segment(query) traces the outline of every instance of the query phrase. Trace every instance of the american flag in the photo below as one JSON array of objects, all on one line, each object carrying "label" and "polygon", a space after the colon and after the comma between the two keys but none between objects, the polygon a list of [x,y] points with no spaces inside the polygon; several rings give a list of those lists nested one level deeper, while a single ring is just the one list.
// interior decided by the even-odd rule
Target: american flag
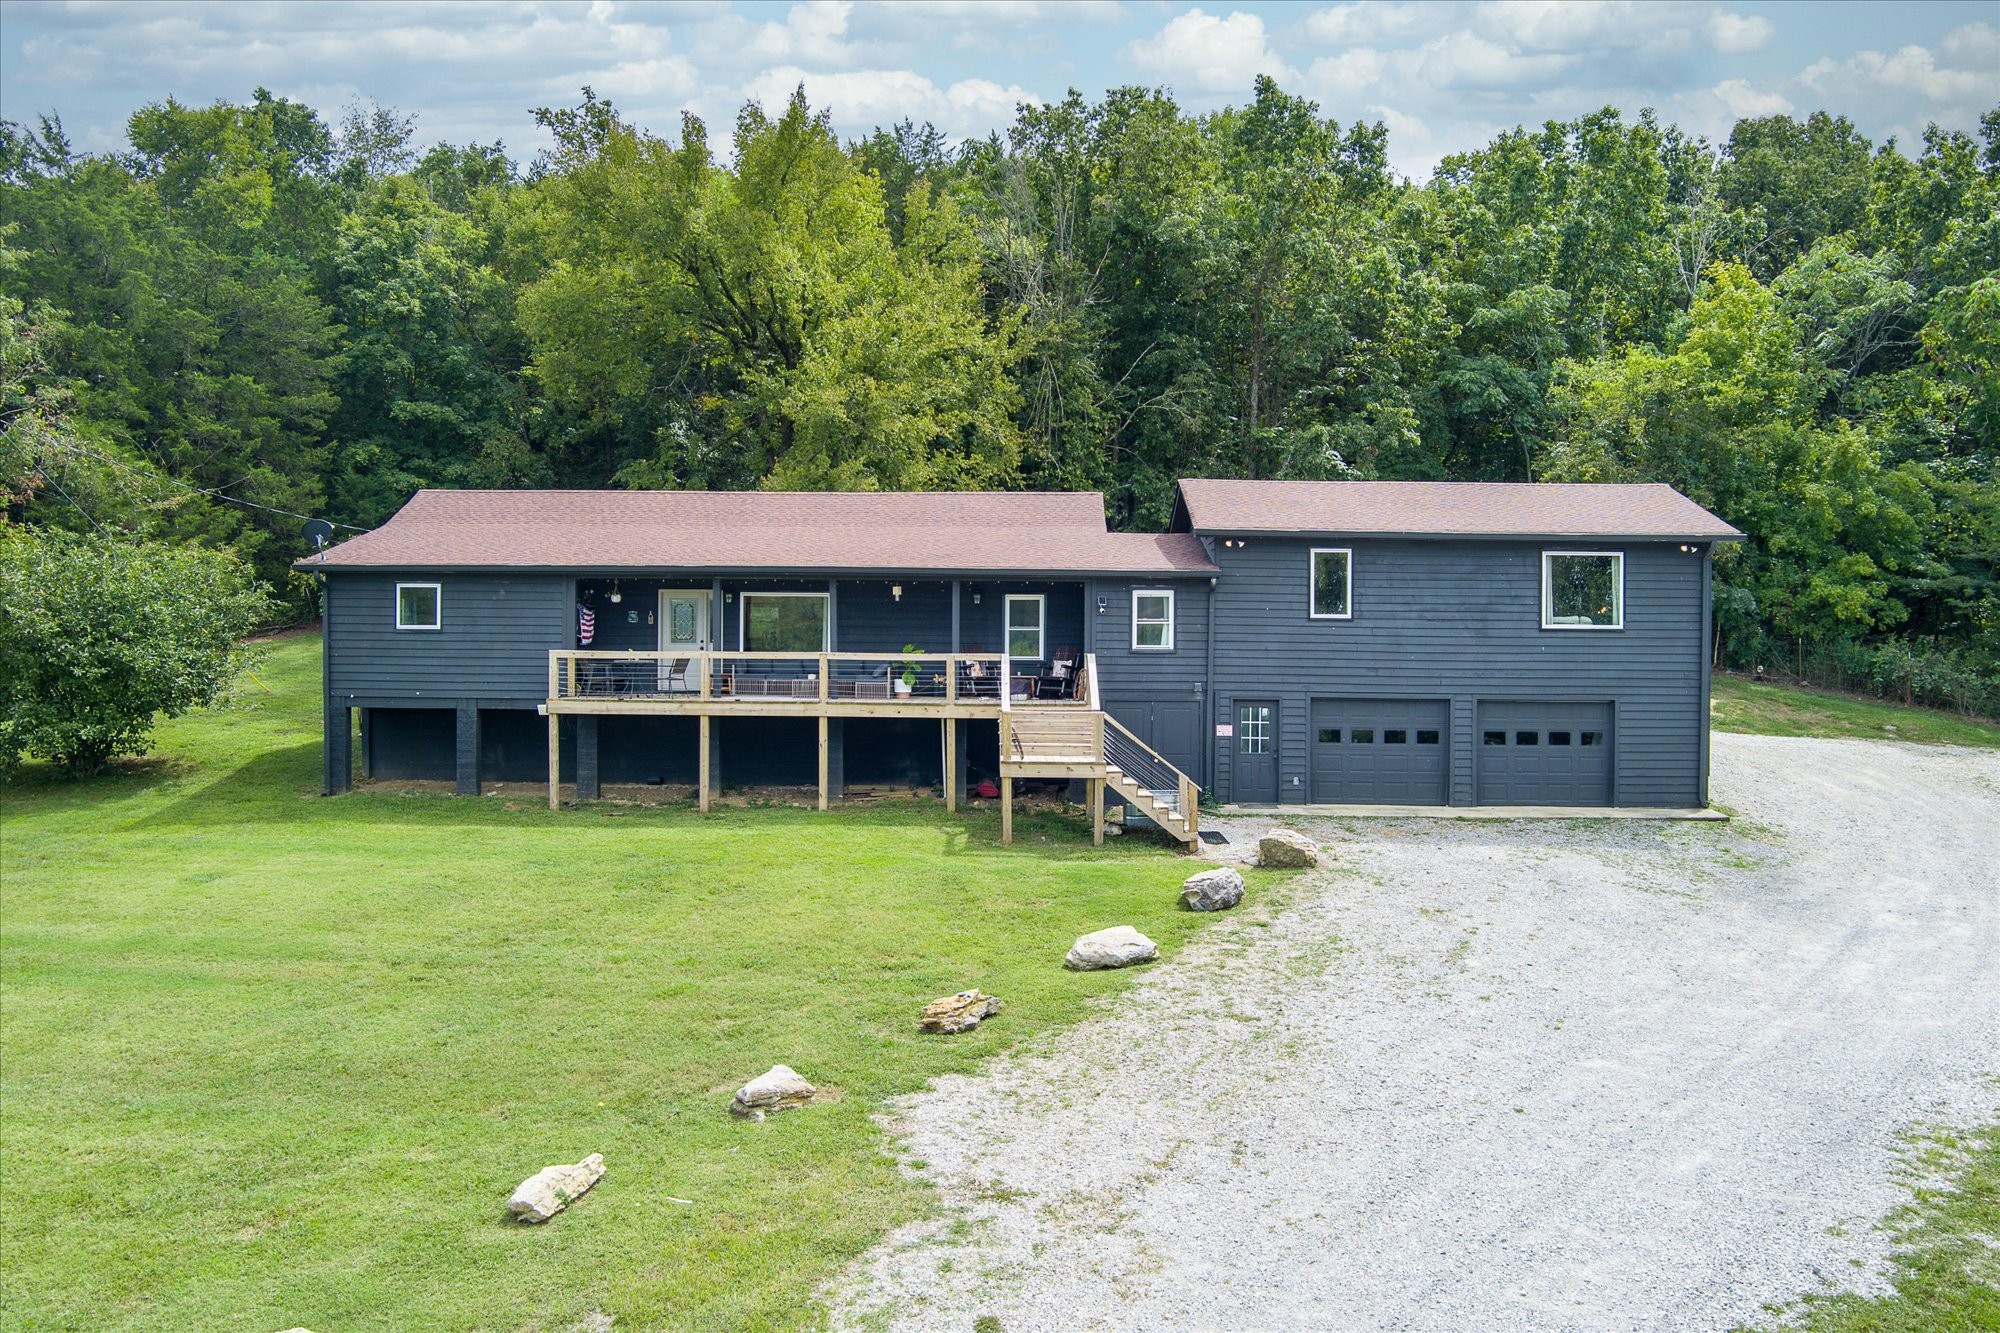
[{"label": "american flag", "polygon": [[586,605],[578,604],[579,646],[587,647],[593,642],[595,625],[595,614],[593,609]]}]

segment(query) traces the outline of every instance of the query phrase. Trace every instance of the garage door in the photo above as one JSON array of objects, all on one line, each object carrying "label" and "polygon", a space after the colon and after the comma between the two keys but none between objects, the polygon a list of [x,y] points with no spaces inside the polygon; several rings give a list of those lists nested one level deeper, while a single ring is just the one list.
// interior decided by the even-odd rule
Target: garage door
[{"label": "garage door", "polygon": [[1479,704],[1477,744],[1477,801],[1483,805],[1602,806],[1612,802],[1612,706],[1608,703],[1484,701]]},{"label": "garage door", "polygon": [[1312,799],[1318,803],[1446,804],[1449,747],[1447,702],[1440,700],[1372,700],[1316,699],[1311,707]]}]

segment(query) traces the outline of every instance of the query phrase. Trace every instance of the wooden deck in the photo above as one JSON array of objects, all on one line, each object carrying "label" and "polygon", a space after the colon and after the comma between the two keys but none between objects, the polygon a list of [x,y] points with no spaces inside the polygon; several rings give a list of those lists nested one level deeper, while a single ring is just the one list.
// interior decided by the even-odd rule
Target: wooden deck
[{"label": "wooden deck", "polygon": [[1087,782],[1095,842],[1102,843],[1106,784],[1158,825],[1191,846],[1198,839],[1195,784],[1116,721],[1102,707],[1094,656],[1086,655],[1074,679],[1031,673],[999,654],[742,653],[557,650],[551,652],[547,703],[551,810],[559,806],[559,723],[563,715],[690,715],[699,719],[698,804],[706,813],[714,793],[712,719],[729,716],[817,717],[819,807],[829,808],[829,722],[835,718],[933,718],[942,729],[947,809],[956,809],[956,720],[997,719],[1000,731],[1003,842],[1011,842],[1014,780],[1043,777]]}]

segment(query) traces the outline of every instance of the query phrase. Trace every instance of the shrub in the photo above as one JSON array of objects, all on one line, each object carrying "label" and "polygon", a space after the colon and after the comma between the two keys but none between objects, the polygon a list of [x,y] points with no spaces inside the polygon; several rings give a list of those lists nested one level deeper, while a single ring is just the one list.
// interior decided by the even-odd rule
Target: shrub
[{"label": "shrub", "polygon": [[143,753],[155,720],[214,702],[251,659],[241,640],[271,610],[267,597],[234,554],[204,548],[171,546],[19,526],[0,532],[0,772],[10,771],[26,753],[52,760],[73,777],[97,773],[114,755]]}]

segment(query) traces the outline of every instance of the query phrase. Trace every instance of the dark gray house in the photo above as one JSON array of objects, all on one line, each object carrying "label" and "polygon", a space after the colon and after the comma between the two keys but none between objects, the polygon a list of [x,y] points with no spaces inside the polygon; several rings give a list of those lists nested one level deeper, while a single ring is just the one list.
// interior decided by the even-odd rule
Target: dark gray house
[{"label": "dark gray house", "polygon": [[1243,803],[1698,806],[1705,803],[1710,547],[1741,535],[1666,486],[1186,481],[1168,534],[1110,533],[1096,493],[422,492],[384,526],[298,563],[326,580],[326,791],[346,790],[357,762],[367,776],[450,779],[466,794],[499,780],[570,783],[588,800],[607,782],[690,783],[706,803],[715,783],[816,785],[823,805],[853,785],[938,783],[954,804],[975,779],[1068,778],[1191,841],[1199,799]]}]

